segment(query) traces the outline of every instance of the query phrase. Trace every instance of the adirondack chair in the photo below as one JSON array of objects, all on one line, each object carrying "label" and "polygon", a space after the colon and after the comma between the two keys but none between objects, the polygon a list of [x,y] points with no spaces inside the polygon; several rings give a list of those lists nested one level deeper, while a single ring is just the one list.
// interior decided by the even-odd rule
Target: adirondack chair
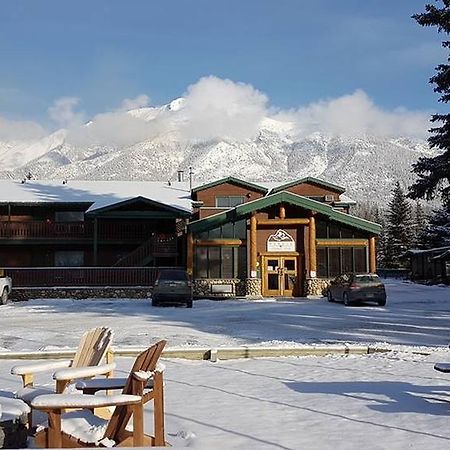
[{"label": "adirondack chair", "polygon": [[[132,447],[153,446],[165,446],[164,425],[163,367],[157,362],[167,341],[162,340],[140,354],[135,361],[121,394],[105,395],[80,394],[76,395],[58,394],[38,396],[32,402],[32,408],[46,412],[48,416],[48,425],[37,433],[35,440],[37,446],[43,448],[68,448],[110,446]],[[154,399],[154,436],[144,435],[144,404]],[[109,420],[96,416],[92,411],[95,407],[115,406],[115,410]],[[133,417],[133,430],[126,426]],[[105,383],[104,389],[110,389],[112,382]],[[63,414],[63,410],[77,409]]]},{"label": "adirondack chair", "polygon": [[[83,335],[73,360],[65,360],[53,362],[45,362],[15,366],[11,369],[11,373],[22,377],[23,387],[16,392],[16,397],[22,400],[29,405],[36,396],[46,394],[64,392],[68,385],[77,380],[83,378],[91,378],[101,374],[110,377],[115,367],[111,360],[110,347],[112,340],[113,332],[110,328],[104,327],[98,327],[88,331]],[[56,386],[48,385],[34,385],[34,375],[39,373],[53,371],[53,378],[56,382]],[[32,415],[30,412],[29,419],[29,427],[32,428]],[[106,364],[101,363],[106,359]]]}]

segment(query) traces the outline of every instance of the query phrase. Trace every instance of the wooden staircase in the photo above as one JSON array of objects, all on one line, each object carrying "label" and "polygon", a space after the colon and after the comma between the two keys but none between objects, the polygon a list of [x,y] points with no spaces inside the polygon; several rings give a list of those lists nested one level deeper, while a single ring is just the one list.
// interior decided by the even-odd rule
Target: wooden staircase
[{"label": "wooden staircase", "polygon": [[155,257],[173,257],[177,255],[177,236],[174,234],[155,234],[149,239],[141,244],[141,245],[131,252],[118,260],[113,266],[118,267],[141,267],[146,265]]}]

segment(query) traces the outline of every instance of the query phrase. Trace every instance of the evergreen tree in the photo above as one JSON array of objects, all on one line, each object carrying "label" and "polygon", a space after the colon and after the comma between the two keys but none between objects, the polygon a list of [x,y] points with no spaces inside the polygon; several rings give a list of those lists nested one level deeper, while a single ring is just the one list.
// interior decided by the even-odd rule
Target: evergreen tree
[{"label": "evergreen tree", "polygon": [[383,211],[379,208],[377,208],[374,215],[373,221],[383,226],[382,230],[380,234],[376,240],[377,260],[377,267],[381,268],[385,267],[386,253],[386,224],[385,215]]},{"label": "evergreen tree", "polygon": [[414,235],[413,246],[417,248],[423,248],[423,240],[426,228],[428,224],[428,217],[424,210],[424,209],[419,201],[416,201],[414,212],[413,223]]},{"label": "evergreen tree", "polygon": [[384,263],[386,267],[401,267],[403,264],[401,257],[411,246],[413,242],[412,223],[412,215],[411,206],[406,198],[403,190],[398,181],[393,191],[393,197],[390,203],[387,215],[386,234],[386,250]]},{"label": "evergreen tree", "polygon": [[445,206],[441,208],[433,211],[428,224],[423,232],[420,236],[421,247],[428,249],[446,246],[450,246],[450,209]]},{"label": "evergreen tree", "polygon": [[[439,155],[434,157],[422,157],[412,166],[419,179],[410,187],[409,195],[413,198],[424,198],[431,199],[439,192],[445,205],[450,203],[450,114],[434,114],[430,121],[441,125],[429,129],[432,134],[428,141],[431,147],[440,150]],[[425,5],[425,13],[413,15],[414,19],[422,26],[436,26],[438,33],[443,33],[448,36],[450,32],[450,0],[439,0],[441,8],[430,4]],[[430,83],[434,84],[434,91],[441,95],[439,101],[447,104],[450,100],[450,64],[439,64],[436,68],[436,74],[430,78]],[[450,40],[443,40],[442,45],[446,50],[450,49]],[[449,57],[446,62],[450,62]]]}]

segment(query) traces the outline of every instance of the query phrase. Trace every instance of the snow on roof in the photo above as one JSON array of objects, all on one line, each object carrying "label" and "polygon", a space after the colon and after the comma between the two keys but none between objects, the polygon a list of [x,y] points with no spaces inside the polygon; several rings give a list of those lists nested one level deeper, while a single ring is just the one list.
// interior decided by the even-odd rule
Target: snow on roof
[{"label": "snow on roof", "polygon": [[447,246],[443,247],[438,247],[430,249],[411,249],[405,252],[405,255],[410,255],[421,254],[432,253],[441,251],[444,252],[448,250],[450,250],[450,246]]},{"label": "snow on roof", "polygon": [[62,181],[27,181],[23,183],[19,181],[7,180],[0,180],[0,203],[71,203],[75,202],[82,203],[93,203],[87,211],[91,211],[138,197],[142,197],[186,211],[191,212],[191,200],[188,182],[171,182],[171,186],[166,182],[116,181],[79,181],[69,180],[64,185]]},{"label": "snow on roof", "polygon": [[351,204],[356,204],[357,202],[345,194],[340,194],[340,202]]}]

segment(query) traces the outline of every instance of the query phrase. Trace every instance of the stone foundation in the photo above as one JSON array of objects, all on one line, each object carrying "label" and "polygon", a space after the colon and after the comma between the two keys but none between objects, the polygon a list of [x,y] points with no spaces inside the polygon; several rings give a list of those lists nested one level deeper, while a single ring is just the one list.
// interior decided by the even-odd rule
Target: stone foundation
[{"label": "stone foundation", "polygon": [[262,283],[261,279],[257,278],[249,278],[245,280],[245,288],[246,296],[248,297],[252,297],[261,298],[262,296]]},{"label": "stone foundation", "polygon": [[325,296],[331,280],[330,279],[316,278],[306,278],[304,284],[304,296]]},{"label": "stone foundation", "polygon": [[72,298],[77,299],[100,298],[147,298],[151,297],[151,288],[137,288],[93,287],[91,288],[14,288],[11,293],[10,299],[16,301],[24,301],[35,298]]},{"label": "stone foundation", "polygon": [[[243,280],[239,279],[196,279],[193,283],[193,293],[194,297],[205,297],[209,298],[213,297],[222,298],[241,296],[245,296],[245,284]],[[230,286],[230,292],[226,291]],[[211,286],[219,287],[215,289]],[[219,289],[221,285],[224,289]]]},{"label": "stone foundation", "polygon": [[[250,278],[245,280],[237,279],[198,279],[194,280],[194,297],[218,298],[251,297],[261,298],[261,280],[257,278]],[[221,290],[220,286],[224,286]]]}]

